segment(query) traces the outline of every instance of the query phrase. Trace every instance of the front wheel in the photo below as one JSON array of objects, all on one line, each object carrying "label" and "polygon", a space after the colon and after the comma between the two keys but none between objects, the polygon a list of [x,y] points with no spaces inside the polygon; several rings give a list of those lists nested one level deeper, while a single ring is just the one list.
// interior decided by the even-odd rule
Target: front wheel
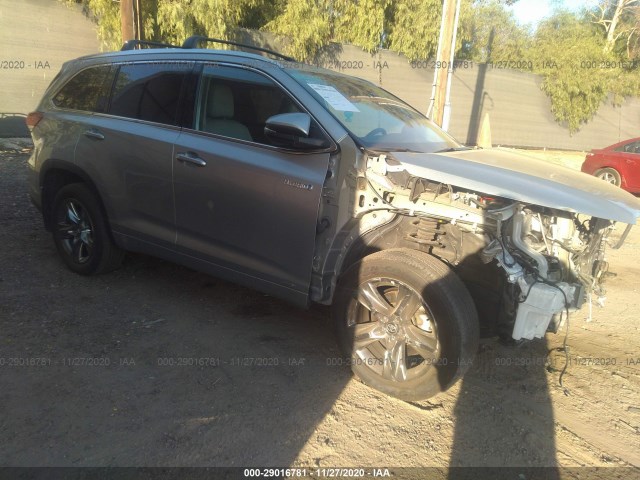
[{"label": "front wheel", "polygon": [[355,375],[366,384],[389,395],[408,401],[425,399],[447,389],[461,377],[473,361],[478,346],[479,326],[475,306],[464,284],[446,265],[428,254],[406,249],[392,249],[370,255],[348,268],[339,281],[332,312],[340,345]]}]

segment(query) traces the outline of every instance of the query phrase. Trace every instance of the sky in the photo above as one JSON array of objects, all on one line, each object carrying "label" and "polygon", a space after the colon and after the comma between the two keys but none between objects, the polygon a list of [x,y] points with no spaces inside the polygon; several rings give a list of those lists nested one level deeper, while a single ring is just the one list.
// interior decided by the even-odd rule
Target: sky
[{"label": "sky", "polygon": [[522,24],[531,23],[535,25],[543,18],[551,14],[556,6],[560,6],[572,10],[579,10],[584,7],[596,4],[598,0],[519,0],[516,4],[509,8],[513,11],[518,21]]}]

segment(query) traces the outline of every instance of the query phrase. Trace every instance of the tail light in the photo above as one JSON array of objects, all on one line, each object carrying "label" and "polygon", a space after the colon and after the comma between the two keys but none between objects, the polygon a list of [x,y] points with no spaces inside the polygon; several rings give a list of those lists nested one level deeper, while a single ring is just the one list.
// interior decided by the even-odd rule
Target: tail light
[{"label": "tail light", "polygon": [[44,115],[42,112],[35,111],[28,114],[26,119],[25,122],[30,131],[32,131],[38,124],[42,119]]}]

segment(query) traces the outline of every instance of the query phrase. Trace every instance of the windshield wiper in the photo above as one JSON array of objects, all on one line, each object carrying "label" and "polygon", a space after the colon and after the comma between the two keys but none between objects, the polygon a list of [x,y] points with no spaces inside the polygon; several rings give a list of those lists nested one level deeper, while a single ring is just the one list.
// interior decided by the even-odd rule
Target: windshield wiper
[{"label": "windshield wiper", "polygon": [[368,147],[369,149],[374,151],[386,153],[399,152],[406,153],[404,152],[413,153],[425,153],[422,151],[414,150],[402,147],[403,148],[378,148]]},{"label": "windshield wiper", "polygon": [[432,153],[442,153],[451,152],[462,151],[471,150],[474,148],[463,146],[459,147],[454,147],[446,148]]}]

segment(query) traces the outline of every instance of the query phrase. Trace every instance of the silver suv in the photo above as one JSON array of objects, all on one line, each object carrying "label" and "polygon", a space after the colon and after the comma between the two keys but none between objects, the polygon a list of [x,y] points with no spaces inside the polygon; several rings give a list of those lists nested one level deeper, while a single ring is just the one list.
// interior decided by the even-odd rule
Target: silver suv
[{"label": "silver suv", "polygon": [[88,56],[66,63],[28,119],[35,147],[30,160],[30,193],[65,264],[76,273],[88,275],[116,269],[127,250],[148,253],[274,295],[304,307],[312,303],[331,305],[339,342],[353,371],[365,384],[405,400],[424,399],[451,386],[471,364],[481,332],[517,340],[540,338],[549,330],[556,331],[570,312],[580,308],[585,299],[603,295],[602,279],[608,269],[603,250],[615,221],[633,225],[640,214],[640,201],[620,189],[584,174],[497,149],[484,150],[465,148],[408,104],[368,81],[291,61],[271,51],[278,59],[239,51],[192,48],[199,42],[213,39],[191,38],[181,47],[132,50]]}]

